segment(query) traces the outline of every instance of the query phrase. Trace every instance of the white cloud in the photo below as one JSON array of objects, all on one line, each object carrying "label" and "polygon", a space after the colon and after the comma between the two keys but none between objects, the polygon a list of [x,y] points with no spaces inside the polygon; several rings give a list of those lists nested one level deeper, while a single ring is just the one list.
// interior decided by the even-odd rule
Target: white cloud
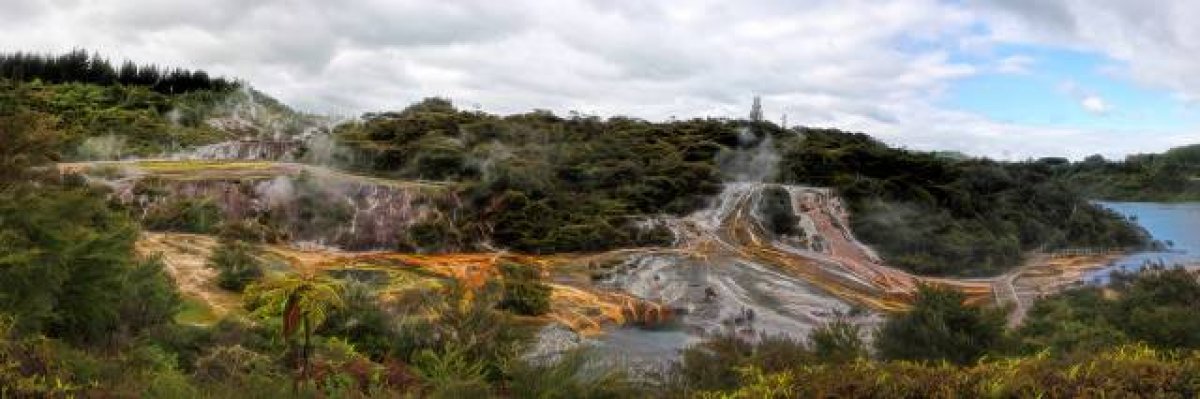
[{"label": "white cloud", "polygon": [[1195,23],[1200,17],[1200,2],[1164,0],[1130,1],[1120,0],[1009,0],[981,2],[980,17],[987,22],[992,42],[1054,45],[1099,53],[1118,61],[1111,69],[1146,85],[1174,91],[1178,97],[1189,99],[1200,98],[1200,66],[1200,24]]},{"label": "white cloud", "polygon": [[1104,115],[1111,111],[1111,106],[1106,103],[1102,98],[1096,95],[1087,95],[1080,102],[1081,106],[1087,111],[1096,115]]},{"label": "white cloud", "polygon": [[1059,86],[1059,90],[1068,96],[1072,97],[1084,110],[1094,115],[1105,115],[1111,112],[1113,108],[1103,97],[1071,80],[1062,82]]},{"label": "white cloud", "polygon": [[[1059,21],[1070,20],[1068,9],[1029,21],[1005,9],[933,0],[789,0],[647,2],[606,0],[512,1],[355,0],[332,2],[323,0],[197,1],[135,0],[100,2],[65,0],[6,0],[0,19],[0,50],[60,51],[76,47],[95,49],[114,57],[201,68],[243,79],[301,109],[350,115],[366,111],[396,109],[427,96],[449,96],[461,105],[505,114],[538,108],[604,115],[620,114],[658,120],[672,117],[745,116],[751,96],[762,94],[769,119],[786,113],[792,123],[866,131],[896,144],[925,149],[952,149],[982,155],[1019,157],[1060,153],[1128,151],[1145,142],[1084,140],[1086,133],[1000,123],[979,115],[946,110],[937,105],[954,80],[980,73],[1017,73],[1028,70],[1034,60],[1019,55],[976,65],[955,58],[954,50],[1006,40],[1050,41],[1047,37],[1072,37]],[[1024,39],[1006,33],[1034,25]],[[978,25],[999,26],[981,35]]]},{"label": "white cloud", "polygon": [[1007,74],[1027,74],[1030,72],[1030,68],[1035,64],[1035,60],[1030,57],[1022,55],[1014,55],[1012,56],[1006,57],[998,61],[996,67],[997,72]]}]

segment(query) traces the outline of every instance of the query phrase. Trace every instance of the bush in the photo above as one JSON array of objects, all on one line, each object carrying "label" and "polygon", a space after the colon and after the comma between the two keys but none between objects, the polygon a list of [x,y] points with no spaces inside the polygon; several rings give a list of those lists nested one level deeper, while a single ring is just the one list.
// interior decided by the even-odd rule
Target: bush
[{"label": "bush", "polygon": [[258,258],[259,250],[254,246],[238,240],[224,239],[210,256],[208,266],[218,270],[218,286],[229,291],[240,292],[250,283],[256,281],[264,275],[263,268]]},{"label": "bush", "polygon": [[490,396],[489,387],[485,375],[486,365],[478,359],[473,359],[463,350],[453,345],[449,345],[438,351],[428,349],[420,351],[413,359],[413,366],[418,374],[427,386],[427,396],[431,398],[480,398]]},{"label": "bush", "polygon": [[208,234],[217,233],[223,219],[223,212],[218,205],[208,199],[197,199],[185,198],[170,201],[150,207],[142,220],[143,226],[148,229],[153,230],[172,231],[202,234]]},{"label": "bush", "polygon": [[437,252],[449,249],[461,248],[464,240],[463,235],[449,219],[440,217],[433,220],[420,222],[408,228],[401,240],[400,250],[405,251],[413,251],[422,253]]},{"label": "bush", "polygon": [[507,370],[508,380],[508,393],[514,398],[543,398],[548,399],[563,398],[622,398],[647,396],[644,393],[640,395],[635,386],[618,367],[598,364],[587,351],[576,350],[565,353],[553,361],[547,362],[535,362],[527,360],[520,360]]},{"label": "bush", "polygon": [[541,281],[540,271],[536,268],[513,263],[504,263],[500,265],[502,275],[503,297],[500,303],[500,307],[521,315],[536,316],[547,313],[550,309],[550,297],[552,289]]},{"label": "bush", "polygon": [[239,345],[214,347],[205,355],[197,360],[195,366],[194,376],[200,383],[224,383],[239,386],[244,386],[253,381],[256,377],[280,377],[279,373],[270,357],[247,349]]},{"label": "bush", "polygon": [[353,344],[361,351],[377,361],[389,355],[398,337],[393,326],[393,316],[388,314],[380,307],[378,296],[367,283],[353,282],[346,282],[342,297],[345,306],[331,311],[320,332],[321,335],[341,337]]},{"label": "bush", "polygon": [[866,345],[863,340],[860,327],[843,318],[838,318],[813,330],[810,334],[809,340],[814,354],[820,361],[834,363],[844,363],[860,359],[866,358],[868,354]]},{"label": "bush", "polygon": [[156,276],[152,270],[138,270],[132,248],[137,236],[136,225],[122,212],[117,212],[97,193],[83,189],[43,185],[0,191],[0,309],[15,317],[15,329],[27,333],[42,333],[76,343],[99,343],[112,337],[120,323],[122,301],[129,294],[124,291],[131,281]]},{"label": "bush", "polygon": [[532,337],[532,330],[528,324],[518,324],[509,313],[497,310],[499,287],[490,284],[480,288],[470,289],[450,281],[447,287],[412,293],[408,300],[397,301],[396,305],[416,307],[395,310],[407,316],[401,318],[391,347],[393,355],[415,364],[417,355],[428,350],[438,357],[447,356],[451,349],[464,358],[464,362],[482,365],[485,379],[490,382],[502,381],[505,368],[523,352]]},{"label": "bush", "polygon": [[881,358],[892,360],[944,360],[960,364],[970,363],[1001,345],[1005,327],[1005,320],[1002,313],[964,304],[965,295],[950,288],[941,288],[923,285],[918,291],[916,301],[909,311],[891,316],[875,336],[875,345]]},{"label": "bush", "polygon": [[160,258],[155,257],[136,263],[126,277],[119,309],[121,330],[135,337],[145,331],[170,324],[182,304],[173,279],[164,272],[164,265]]},{"label": "bush", "polygon": [[776,235],[795,235],[798,231],[799,218],[794,212],[790,193],[786,189],[776,186],[772,186],[763,190],[760,198],[759,209],[763,216],[768,230]]},{"label": "bush", "polygon": [[740,370],[746,367],[758,367],[765,370],[778,371],[813,363],[816,361],[808,347],[802,341],[783,336],[746,337],[730,332],[717,335],[685,350],[681,355],[680,361],[673,366],[669,374],[673,380],[669,381],[672,389],[687,392],[693,392],[703,390],[728,389],[738,386],[740,382]]},{"label": "bush", "polygon": [[1200,311],[1195,307],[1200,300],[1200,285],[1195,274],[1183,269],[1165,269],[1151,268],[1134,274],[1114,274],[1108,287],[1085,287],[1068,290],[1035,303],[1019,332],[1028,351],[1035,352],[1048,348],[1056,353],[1092,352],[1124,343],[1139,341],[1160,349],[1200,349]]},{"label": "bush", "polygon": [[1196,397],[1200,390],[1196,383],[1200,378],[1200,353],[1193,352],[1184,354],[1153,350],[1144,346],[1130,345],[1087,354],[1071,359],[1058,359],[1042,356],[1011,359],[986,360],[971,366],[959,366],[947,363],[877,362],[860,362],[838,367],[800,367],[774,372],[752,367],[744,370],[738,389],[706,392],[699,396],[705,398],[799,398],[822,397],[874,398],[1046,398],[1111,397]]}]

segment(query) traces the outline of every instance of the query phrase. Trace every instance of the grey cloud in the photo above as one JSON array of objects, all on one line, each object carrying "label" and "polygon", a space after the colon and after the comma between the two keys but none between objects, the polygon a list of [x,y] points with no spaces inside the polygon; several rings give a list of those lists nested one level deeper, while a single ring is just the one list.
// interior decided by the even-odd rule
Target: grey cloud
[{"label": "grey cloud", "polygon": [[1189,99],[1200,98],[1200,76],[1195,73],[1200,67],[1200,27],[1194,22],[1200,18],[1200,2],[1155,0],[1143,1],[1102,0],[1090,1],[1078,0],[1044,1],[1023,0],[983,2],[980,17],[985,19],[992,31],[992,39],[999,42],[1046,44],[1063,46],[1102,54],[1125,64],[1121,69],[1132,79],[1145,84],[1175,91],[1180,97]]},{"label": "grey cloud", "polygon": [[[604,115],[620,114],[653,119],[743,115],[753,94],[764,95],[769,118],[777,121],[783,112],[794,122],[865,131],[913,148],[945,148],[990,155],[1060,150],[1064,136],[1078,143],[1079,132],[1016,126],[937,107],[937,96],[958,78],[983,72],[979,67],[954,60],[945,50],[975,36],[978,23],[996,28],[981,40],[1054,43],[1080,47],[1105,36],[1094,31],[1102,27],[1081,22],[1080,1],[959,3],[936,0],[840,0],[788,1],[782,0],[651,2],[630,0],[488,1],[353,0],[173,1],[158,0],[17,2],[0,13],[0,49],[47,51],[83,47],[142,61],[204,68],[220,74],[239,77],[301,109],[345,115],[400,107],[426,96],[448,96],[467,108],[477,103],[487,111],[510,113],[538,108]],[[1187,30],[1161,28],[1153,40],[1172,44],[1151,52],[1139,41],[1109,50],[1117,54],[1149,51],[1158,60],[1191,44]],[[1200,77],[1189,78],[1180,72],[1196,70],[1190,61],[1173,61],[1156,68],[1133,68],[1129,73],[1142,79],[1164,71],[1176,78],[1156,84],[1200,88]],[[1130,30],[1161,16],[1123,17],[1114,9],[1098,23],[1127,17]],[[1139,144],[1113,140],[1094,144],[1132,146]]]}]

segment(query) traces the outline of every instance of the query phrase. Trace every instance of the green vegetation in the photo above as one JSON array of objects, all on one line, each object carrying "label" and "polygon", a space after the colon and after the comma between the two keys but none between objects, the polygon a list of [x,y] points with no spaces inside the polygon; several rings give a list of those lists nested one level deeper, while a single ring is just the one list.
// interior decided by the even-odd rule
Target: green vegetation
[{"label": "green vegetation", "polygon": [[1004,314],[993,310],[964,305],[965,296],[956,290],[921,286],[912,310],[888,320],[879,331],[875,341],[876,348],[881,358],[899,360],[945,360],[960,364],[973,362],[986,353],[1001,345],[1005,322]]},{"label": "green vegetation", "polygon": [[1196,304],[1200,302],[1200,286],[1196,275],[1182,269],[1165,269],[1155,268],[1135,275],[1121,274],[1114,275],[1112,283],[1106,288],[1088,287],[1073,289],[1037,303],[1031,310],[1021,332],[1027,346],[1033,348],[1048,348],[1060,352],[1090,351],[1130,342],[1141,342],[1160,349],[1200,349],[1200,320],[1197,316]]},{"label": "green vegetation", "polygon": [[79,159],[108,160],[136,156],[151,156],[230,139],[234,134],[209,125],[206,121],[221,112],[233,95],[243,95],[235,90],[239,84],[220,78],[210,78],[205,72],[126,63],[118,67],[99,57],[78,50],[56,56],[25,53],[0,54],[0,93],[32,113],[42,115],[41,123],[56,132],[56,141],[39,141],[40,146],[48,146],[55,159]]},{"label": "green vegetation", "polygon": [[[131,256],[137,232],[136,224],[122,213],[112,210],[100,195],[85,188],[66,185],[19,185],[0,192],[0,255],[0,311],[14,317],[14,328],[21,333],[41,333],[75,342],[101,342],[112,338],[118,329],[138,330],[171,318],[174,299],[170,281],[160,273],[162,265],[155,260],[138,261]],[[122,295],[140,291],[140,296]]]},{"label": "green vegetation", "polygon": [[791,196],[786,190],[780,187],[770,187],[762,191],[761,205],[759,209],[762,210],[767,229],[771,232],[778,235],[792,235],[802,232],[798,227],[798,218],[793,209]]},{"label": "green vegetation", "polygon": [[249,284],[261,278],[264,274],[263,267],[258,259],[261,251],[253,245],[234,239],[222,239],[220,245],[213,252],[209,260],[209,266],[218,270],[218,284],[221,288],[232,291],[240,292]]},{"label": "green vegetation", "polygon": [[[807,346],[799,342],[766,338],[756,342],[737,337],[719,337],[685,352],[669,391],[681,396],[721,398],[883,397],[1069,397],[1092,396],[1117,397],[1193,397],[1200,393],[1200,346],[1196,339],[1198,311],[1195,306],[1200,287],[1196,274],[1179,269],[1153,269],[1141,273],[1115,276],[1110,293],[1099,287],[1076,288],[1038,302],[1022,329],[1006,330],[997,311],[964,305],[957,294],[926,287],[913,310],[891,316],[876,334],[877,360],[871,360],[859,350],[822,351],[838,335],[848,337],[838,348],[862,348],[856,335],[834,324],[812,332]],[[856,354],[827,356],[831,353]]]},{"label": "green vegetation", "polygon": [[1079,162],[1069,163],[1058,160],[1053,167],[1056,176],[1091,198],[1118,201],[1196,201],[1200,199],[1200,145],[1191,145],[1171,149],[1161,154],[1140,154],[1127,156],[1123,161],[1109,161],[1098,155],[1090,156]]},{"label": "green vegetation", "polygon": [[777,372],[766,372],[756,366],[743,370],[740,388],[718,392],[706,392],[697,396],[705,398],[808,398],[813,397],[892,398],[904,397],[921,398],[1028,398],[1129,397],[1195,397],[1200,391],[1195,382],[1200,376],[1200,354],[1183,354],[1132,345],[1112,348],[1096,353],[1088,353],[1072,359],[1041,357],[987,360],[971,366],[955,366],[947,363],[927,364],[904,362],[862,362],[836,367],[821,364],[799,365]]},{"label": "green vegetation", "polygon": [[[737,124],[718,120],[699,120],[661,124],[624,118],[601,119],[592,117],[561,118],[543,111],[504,117],[454,109],[447,100],[429,99],[396,113],[365,114],[363,121],[341,125],[335,131],[340,142],[353,149],[357,155],[342,160],[345,167],[387,176],[464,182],[462,197],[467,203],[457,231],[475,231],[471,225],[495,226],[492,236],[498,244],[528,252],[584,251],[655,243],[660,238],[641,234],[630,224],[640,215],[660,213],[682,213],[695,209],[719,189],[720,178],[714,162],[719,151],[737,143]],[[447,228],[426,228],[420,236],[444,236]]]},{"label": "green vegetation", "polygon": [[301,370],[300,380],[306,381],[312,376],[311,365],[311,344],[313,332],[325,322],[329,310],[343,306],[339,286],[329,279],[315,276],[289,276],[254,284],[246,295],[255,306],[255,315],[279,317],[281,325],[281,333],[284,340],[293,348],[293,336],[302,331],[302,345],[300,354],[296,357]]},{"label": "green vegetation", "polygon": [[500,307],[521,315],[536,316],[544,314],[550,310],[550,300],[551,288],[541,281],[540,270],[534,267],[512,263],[505,263],[500,265],[502,275],[503,297],[499,303]]},{"label": "green vegetation", "polygon": [[[525,252],[585,251],[667,243],[665,235],[639,232],[630,222],[655,213],[683,214],[694,210],[718,190],[723,174],[719,169],[738,152],[772,144],[782,157],[778,179],[784,182],[834,187],[846,200],[852,214],[852,229],[893,264],[922,274],[949,275],[993,275],[1020,263],[1026,251],[1072,247],[1132,247],[1146,244],[1146,236],[1121,216],[1093,205],[1057,177],[1052,165],[1041,162],[1003,163],[982,159],[957,158],[892,148],[861,134],[802,128],[783,130],[770,123],[708,119],[657,123],[621,118],[602,119],[577,115],[564,119],[542,111],[505,117],[457,110],[447,100],[429,99],[401,111],[365,115],[362,121],[341,125],[334,131],[339,142],[352,150],[340,160],[344,167],[393,177],[458,181],[466,212],[455,219],[417,227],[406,240],[409,249],[428,249],[434,240],[453,241],[467,231],[490,230],[495,243]],[[766,191],[761,199],[769,229],[778,234],[795,234],[795,216],[782,189]]]},{"label": "green vegetation", "polygon": [[[817,355],[805,342],[781,336],[748,337],[729,332],[712,338],[683,352],[681,359],[668,374],[668,390],[691,393],[700,391],[732,389],[741,385],[741,370],[750,367],[756,367],[772,372],[785,370],[789,367],[823,361]],[[843,358],[830,358],[831,361],[841,361]],[[862,346],[861,341],[854,345]]]},{"label": "green vegetation", "polygon": [[16,53],[0,54],[0,79],[8,79],[18,81],[40,81],[53,84],[64,83],[84,83],[107,86],[118,85],[143,86],[163,94],[179,94],[202,90],[209,91],[224,91],[236,88],[237,84],[222,78],[210,78],[206,72],[199,70],[191,71],[180,68],[168,69],[152,65],[138,65],[128,60],[118,67],[98,55],[90,55],[85,51],[77,49],[61,55],[46,55],[30,53]]},{"label": "green vegetation", "polygon": [[863,340],[863,333],[859,326],[843,318],[839,318],[827,324],[814,329],[809,336],[811,346],[815,356],[819,359],[834,363],[845,363],[868,357],[868,349]]},{"label": "green vegetation", "polygon": [[953,159],[938,155],[891,148],[863,134],[853,134],[830,130],[800,129],[801,136],[779,142],[783,149],[782,180],[837,188],[851,210],[853,230],[859,238],[876,248],[889,263],[922,274],[947,275],[993,275],[1019,263],[1024,251],[1073,247],[1117,248],[1146,245],[1148,237],[1134,225],[1113,212],[1095,206],[1055,176],[1054,167],[1044,162],[1001,163],[983,159]]},{"label": "green vegetation", "polygon": [[145,228],[151,230],[184,232],[202,234],[212,234],[218,232],[223,220],[223,212],[217,204],[208,199],[182,198],[168,200],[167,202],[148,208],[142,219],[142,223]]},{"label": "green vegetation", "polygon": [[[46,164],[61,159],[151,154],[229,137],[202,122],[224,94],[199,87],[185,93],[89,77],[39,78],[28,81],[0,81],[0,305],[0,397],[955,397],[1198,396],[1200,376],[1200,284],[1189,271],[1156,269],[1136,275],[1118,275],[1111,286],[1077,288],[1036,303],[1022,329],[1006,330],[1000,311],[965,305],[960,294],[924,287],[912,311],[889,316],[868,347],[859,328],[844,319],[815,329],[807,340],[723,334],[688,350],[665,375],[624,375],[584,351],[526,359],[537,326],[531,317],[548,312],[550,291],[536,267],[505,263],[501,278],[471,289],[431,275],[394,285],[392,267],[379,278],[347,272],[262,280],[246,286],[245,309],[219,320],[194,300],[181,300],[160,259],[135,254],[139,212],[109,201],[107,189],[87,186],[79,176],[54,174]],[[720,189],[718,161],[755,143],[773,143],[782,155],[780,181],[832,186],[847,199],[854,230],[881,250],[890,262],[926,274],[990,274],[1019,262],[1022,251],[1073,246],[1141,245],[1146,238],[1118,216],[1090,205],[1075,190],[1068,163],[1049,160],[1011,164],[892,149],[863,135],[812,129],[781,130],[766,122],[703,120],[657,123],[621,118],[557,117],[544,111],[504,117],[456,110],[446,101],[433,99],[396,113],[375,114],[337,128],[336,137],[353,151],[339,154],[345,166],[393,177],[448,180],[462,211],[413,228],[403,242],[421,251],[484,231],[499,245],[528,252],[579,251],[664,243],[668,235],[640,230],[630,222],[653,214],[691,212]],[[308,175],[295,179],[298,206],[253,220],[223,221],[220,206],[206,200],[178,200],[145,211],[143,227],[223,235],[212,260],[226,288],[237,289],[262,273],[252,245],[284,239],[276,227],[292,221],[317,230],[346,221],[350,210],[325,201]],[[760,207],[773,234],[793,235],[796,217],[783,190],[765,190]],[[162,188],[149,183],[134,194],[163,198]]]},{"label": "green vegetation", "polygon": [[63,157],[71,159],[92,159],[107,160],[133,156],[152,156],[194,146],[226,140],[230,135],[204,123],[205,116],[181,110],[193,109],[199,103],[215,103],[223,100],[225,93],[197,92],[179,95],[164,95],[139,86],[103,86],[80,83],[46,84],[41,82],[21,83],[0,79],[0,90],[12,95],[31,110],[49,116],[48,122],[60,133],[60,140],[54,150]]}]

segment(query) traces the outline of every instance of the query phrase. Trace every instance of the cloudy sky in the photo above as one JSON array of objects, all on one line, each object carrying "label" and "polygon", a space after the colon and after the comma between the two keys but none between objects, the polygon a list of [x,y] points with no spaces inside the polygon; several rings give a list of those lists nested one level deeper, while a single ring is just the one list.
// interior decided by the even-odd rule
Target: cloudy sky
[{"label": "cloudy sky", "polygon": [[242,79],[302,110],[352,116],[366,111],[397,109],[426,96],[447,96],[462,108],[512,114],[537,108],[604,116],[625,115],[654,120],[708,116],[745,117],[753,96],[761,95],[768,118],[799,124],[867,132],[893,144],[918,149],[943,149],[1007,159],[1049,155],[1080,157],[1097,152],[1112,157],[1200,142],[1200,23],[1200,2],[1162,0],[814,1],[441,0],[204,0],[0,0],[0,51],[62,51],[82,47],[115,58],[199,68]]}]

